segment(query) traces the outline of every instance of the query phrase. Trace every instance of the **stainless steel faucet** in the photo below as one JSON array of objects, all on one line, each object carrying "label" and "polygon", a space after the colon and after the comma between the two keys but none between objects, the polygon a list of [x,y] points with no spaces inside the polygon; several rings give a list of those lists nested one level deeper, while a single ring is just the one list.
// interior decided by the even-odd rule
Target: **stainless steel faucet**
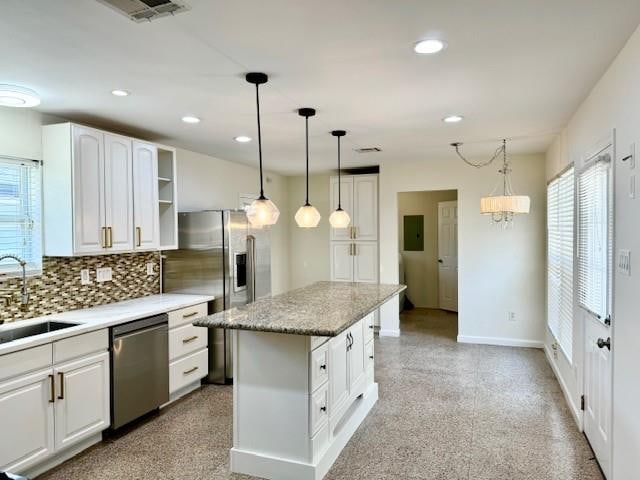
[{"label": "stainless steel faucet", "polygon": [[[21,311],[26,311],[28,306],[29,296],[26,275],[26,268],[27,262],[15,255],[9,254],[0,255],[0,262],[5,259],[12,259],[16,261],[21,266],[22,270],[22,276],[21,299]],[[3,323],[0,319],[0,324]]]}]

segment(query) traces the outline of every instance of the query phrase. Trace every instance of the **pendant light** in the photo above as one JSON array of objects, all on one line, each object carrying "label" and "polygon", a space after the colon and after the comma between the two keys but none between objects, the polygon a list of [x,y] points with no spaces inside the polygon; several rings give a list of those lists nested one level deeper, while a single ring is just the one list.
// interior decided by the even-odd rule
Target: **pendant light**
[{"label": "pendant light", "polygon": [[314,228],[318,226],[321,216],[317,209],[309,203],[309,138],[308,121],[309,117],[314,116],[316,112],[314,108],[302,108],[297,111],[300,116],[305,117],[306,154],[306,201],[304,205],[299,208],[295,215],[296,224],[301,228]]},{"label": "pendant light", "polygon": [[331,215],[329,219],[330,223],[333,228],[347,228],[350,223],[350,217],[348,213],[341,208],[341,183],[340,176],[341,172],[340,153],[340,138],[346,135],[346,131],[342,130],[335,130],[330,133],[335,137],[337,137],[338,143],[338,207]]},{"label": "pendant light", "polygon": [[264,196],[263,183],[262,149],[261,140],[260,109],[259,94],[259,85],[267,83],[268,79],[267,75],[263,73],[253,72],[246,74],[246,81],[255,85],[256,91],[257,122],[258,132],[259,169],[260,173],[260,196],[250,204],[246,211],[247,218],[252,225],[257,227],[274,225],[277,221],[280,213],[276,205]]}]

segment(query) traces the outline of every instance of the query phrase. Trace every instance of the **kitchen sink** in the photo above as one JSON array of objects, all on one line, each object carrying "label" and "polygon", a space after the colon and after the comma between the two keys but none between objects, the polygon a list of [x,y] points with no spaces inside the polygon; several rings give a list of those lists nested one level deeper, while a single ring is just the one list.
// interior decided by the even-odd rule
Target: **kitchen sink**
[{"label": "kitchen sink", "polygon": [[0,330],[0,344],[7,343],[16,340],[37,335],[51,332],[80,325],[76,323],[72,323],[51,321],[36,324],[20,327],[12,328],[4,330]]}]

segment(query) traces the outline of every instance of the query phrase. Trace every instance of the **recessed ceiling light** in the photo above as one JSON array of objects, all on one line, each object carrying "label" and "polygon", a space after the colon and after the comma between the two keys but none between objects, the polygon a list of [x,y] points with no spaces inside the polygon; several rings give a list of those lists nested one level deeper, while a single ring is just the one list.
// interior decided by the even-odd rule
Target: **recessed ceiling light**
[{"label": "recessed ceiling light", "polygon": [[414,51],[419,54],[432,54],[437,53],[443,50],[446,46],[445,42],[435,39],[427,39],[417,42],[414,46]]},{"label": "recessed ceiling light", "polygon": [[449,115],[449,116],[442,118],[443,122],[448,123],[457,123],[463,120],[464,118],[463,116],[459,115]]},{"label": "recessed ceiling light", "polygon": [[184,116],[183,118],[182,116],[182,121],[186,123],[192,124],[196,124],[200,122],[201,121],[200,118],[193,116]]},{"label": "recessed ceiling light", "polygon": [[36,106],[40,104],[40,99],[38,95],[35,91],[22,87],[10,85],[0,85],[0,106],[15,107],[23,108]]},{"label": "recessed ceiling light", "polygon": [[246,143],[251,141],[252,140],[251,137],[243,135],[238,136],[234,137],[234,140],[240,143]]},{"label": "recessed ceiling light", "polygon": [[124,97],[130,95],[130,92],[126,90],[119,89],[115,89],[110,92],[115,96]]}]

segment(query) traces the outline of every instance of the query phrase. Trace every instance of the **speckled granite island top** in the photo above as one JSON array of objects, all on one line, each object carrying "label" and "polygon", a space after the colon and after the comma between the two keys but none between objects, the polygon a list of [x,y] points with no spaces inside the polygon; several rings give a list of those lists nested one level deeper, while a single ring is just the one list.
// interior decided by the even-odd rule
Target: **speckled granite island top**
[{"label": "speckled granite island top", "polygon": [[267,298],[263,298],[251,304],[210,315],[196,320],[192,324],[203,327],[237,329],[292,334],[322,336],[335,336],[373,311],[404,290],[407,286],[401,285],[375,284],[336,282],[318,282],[309,286]]}]

